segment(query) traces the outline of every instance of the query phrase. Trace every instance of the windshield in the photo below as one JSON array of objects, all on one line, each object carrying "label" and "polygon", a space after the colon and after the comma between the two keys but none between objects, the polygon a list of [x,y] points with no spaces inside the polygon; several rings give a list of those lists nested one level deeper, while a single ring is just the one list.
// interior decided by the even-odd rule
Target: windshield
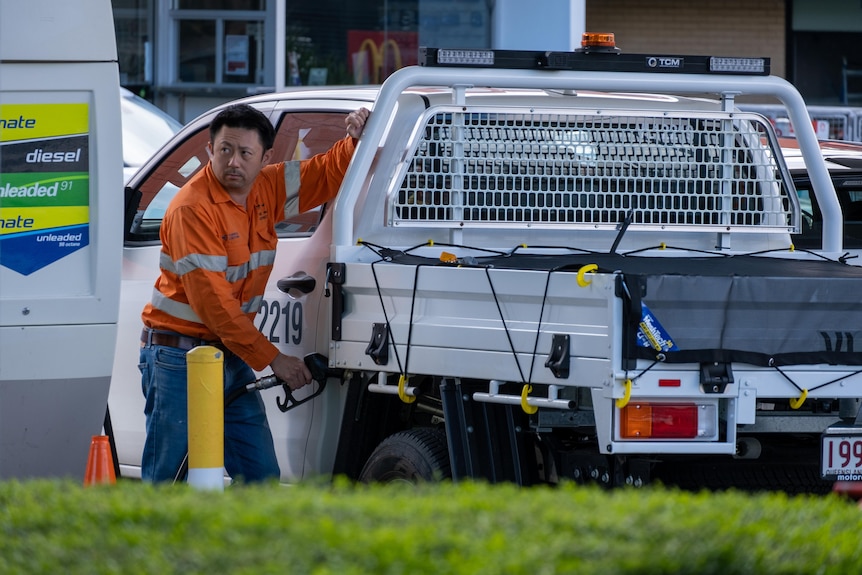
[{"label": "windshield", "polygon": [[122,100],[123,148],[124,164],[128,167],[140,167],[166,142],[183,126],[168,114],[146,100],[124,90]]}]

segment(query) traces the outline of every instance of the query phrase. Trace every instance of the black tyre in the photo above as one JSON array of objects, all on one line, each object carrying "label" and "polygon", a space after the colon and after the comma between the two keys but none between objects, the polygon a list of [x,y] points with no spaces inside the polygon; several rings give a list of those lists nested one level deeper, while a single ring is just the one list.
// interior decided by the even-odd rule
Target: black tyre
[{"label": "black tyre", "polygon": [[359,479],[364,482],[382,482],[386,483],[398,481],[413,483],[436,481],[452,478],[445,432],[439,429],[427,428],[415,428],[393,434],[382,441],[374,450],[360,473]]}]

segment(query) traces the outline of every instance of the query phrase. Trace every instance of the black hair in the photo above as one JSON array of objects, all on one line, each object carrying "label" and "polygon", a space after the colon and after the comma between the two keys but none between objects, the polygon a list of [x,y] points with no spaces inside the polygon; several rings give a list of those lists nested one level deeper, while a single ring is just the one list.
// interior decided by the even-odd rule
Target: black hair
[{"label": "black hair", "polygon": [[250,129],[258,132],[264,151],[268,150],[273,147],[275,136],[275,131],[269,119],[261,112],[255,108],[246,104],[232,104],[220,111],[211,122],[209,130],[210,140],[214,141],[217,133],[224,127]]}]

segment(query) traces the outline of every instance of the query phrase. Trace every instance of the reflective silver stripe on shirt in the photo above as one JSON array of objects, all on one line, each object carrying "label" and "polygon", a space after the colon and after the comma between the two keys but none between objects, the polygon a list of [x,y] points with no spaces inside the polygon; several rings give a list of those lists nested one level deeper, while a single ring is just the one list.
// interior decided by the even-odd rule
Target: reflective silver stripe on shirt
[{"label": "reflective silver stripe on shirt", "polygon": [[[156,289],[154,289],[151,301],[153,307],[167,314],[179,319],[204,325],[199,316],[195,313],[189,304],[178,302],[167,297]],[[240,309],[245,313],[257,313],[259,310],[264,300],[263,296],[256,296],[251,300],[242,304]]]},{"label": "reflective silver stripe on shirt", "polygon": [[257,296],[248,302],[244,303],[241,307],[242,311],[246,313],[257,313],[259,310],[264,300],[263,296]]},{"label": "reflective silver stripe on shirt", "polygon": [[288,219],[299,214],[299,199],[300,177],[300,161],[284,162],[284,173],[286,193],[286,201],[284,209],[284,218]]},{"label": "reflective silver stripe on shirt", "polygon": [[249,264],[245,263],[237,266],[229,266],[226,271],[226,278],[228,282],[234,283],[243,279],[248,276],[249,268]]},{"label": "reflective silver stripe on shirt", "polygon": [[254,270],[258,268],[273,265],[275,261],[276,251],[274,250],[262,250],[251,255],[250,269]]},{"label": "reflective silver stripe on shirt", "polygon": [[197,269],[202,269],[215,272],[224,272],[228,269],[226,256],[221,256],[198,254],[190,254],[176,261],[172,261],[169,255],[163,252],[160,255],[160,267],[165,270],[181,276]]},{"label": "reflective silver stripe on shirt", "polygon": [[178,302],[167,297],[154,288],[151,302],[153,307],[174,317],[199,324],[203,324],[198,315],[194,312],[189,304]]},{"label": "reflective silver stripe on shirt", "polygon": [[226,279],[232,283],[245,279],[251,271],[255,270],[261,267],[273,265],[275,260],[275,250],[263,250],[259,252],[252,253],[249,262],[241,265],[228,267],[226,273]]},{"label": "reflective silver stripe on shirt", "polygon": [[159,265],[161,269],[171,272],[175,274],[177,273],[176,269],[172,260],[169,255],[164,252],[160,252]]},{"label": "reflective silver stripe on shirt", "polygon": [[227,280],[233,283],[247,277],[250,271],[265,266],[273,265],[275,260],[275,250],[263,250],[252,254],[250,262],[236,266],[224,266],[227,260],[225,256],[208,256],[197,254],[193,254],[175,262],[165,253],[160,254],[160,268],[180,276],[196,269],[202,269],[215,272],[225,272]]}]

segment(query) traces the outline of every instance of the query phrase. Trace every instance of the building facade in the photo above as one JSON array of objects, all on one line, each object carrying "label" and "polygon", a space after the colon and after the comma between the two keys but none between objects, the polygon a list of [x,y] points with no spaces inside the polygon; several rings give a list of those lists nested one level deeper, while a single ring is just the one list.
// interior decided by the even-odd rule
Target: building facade
[{"label": "building facade", "polygon": [[767,56],[771,58],[773,74],[783,77],[795,85],[810,104],[862,104],[862,4],[857,0],[704,0],[698,2],[684,0],[586,0],[586,27],[592,30],[605,29],[615,32],[618,45],[627,52],[667,51],[679,54],[715,54],[741,56]]},{"label": "building facade", "polygon": [[113,0],[122,85],[150,99],[184,123],[220,102],[261,91],[270,91],[293,85],[379,83],[395,69],[416,63],[418,46],[473,48],[502,47],[571,50],[583,30],[584,0],[531,0],[528,6],[523,0],[318,0],[311,2],[292,0]]},{"label": "building facade", "polygon": [[862,4],[857,0],[652,0],[475,0],[120,0],[113,0],[122,85],[148,97],[184,123],[215,104],[249,94],[293,85],[378,83],[397,68],[415,63],[418,46],[573,50],[583,30],[615,32],[618,44],[624,51],[771,57],[772,73],[793,82],[811,103],[839,103],[862,98],[862,76],[851,73],[862,68]]}]

